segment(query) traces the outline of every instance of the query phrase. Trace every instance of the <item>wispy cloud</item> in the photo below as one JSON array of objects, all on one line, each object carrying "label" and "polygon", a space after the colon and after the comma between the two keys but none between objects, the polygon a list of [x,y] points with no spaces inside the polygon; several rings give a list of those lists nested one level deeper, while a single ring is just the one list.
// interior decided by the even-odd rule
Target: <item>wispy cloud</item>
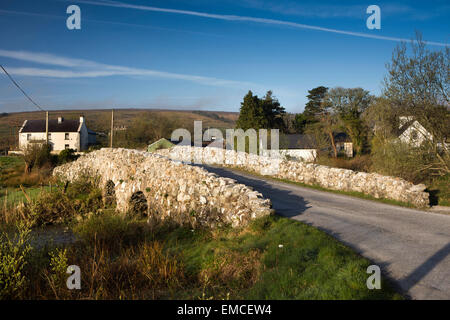
[{"label": "wispy cloud", "polygon": [[252,83],[240,81],[228,80],[212,77],[175,73],[156,70],[104,64],[88,60],[71,58],[50,54],[25,51],[16,51],[0,49],[0,57],[2,57],[34,63],[62,67],[67,69],[55,69],[28,67],[8,67],[8,71],[13,75],[44,77],[61,78],[89,78],[113,76],[145,76],[194,82],[206,85],[230,87],[235,87],[248,86],[253,87],[258,86]]},{"label": "wispy cloud", "polygon": [[281,14],[305,17],[322,18],[361,18],[365,13],[365,7],[362,5],[347,5],[341,2],[339,5],[325,4],[319,4],[316,2],[312,4],[308,3],[300,3],[297,1],[273,1],[251,0],[243,0],[239,3],[244,7],[265,11],[268,11]]},{"label": "wispy cloud", "polygon": [[[321,18],[325,19],[336,18],[343,18],[360,19],[366,16],[366,9],[369,4],[347,4],[343,3],[335,4],[321,4],[316,1],[312,1],[308,3],[296,1],[290,1],[246,0],[240,0],[240,6],[287,15],[304,17],[309,18]],[[402,3],[380,4],[383,17],[393,17],[411,20],[425,20],[441,16],[448,14],[449,5],[438,5],[430,7],[425,10],[420,10]]]},{"label": "wispy cloud", "polygon": [[[115,1],[101,2],[86,0],[80,0],[79,3],[91,4],[92,5],[112,7],[132,9],[144,11],[160,12],[165,13],[179,14],[219,20],[245,22],[249,22],[272,25],[278,25],[291,27],[301,29],[306,29],[326,32],[347,35],[357,37],[400,42],[401,41],[410,41],[411,39],[376,35],[364,33],[348,31],[303,24],[287,21],[274,19],[245,16],[232,15],[216,14],[194,11],[164,8],[141,5],[136,5],[118,2]],[[449,46],[446,43],[429,41],[423,41],[429,45],[442,46]]]},{"label": "wispy cloud", "polygon": [[[219,37],[222,38],[227,36],[212,33],[188,30],[184,29],[168,28],[157,26],[145,24],[140,24],[114,21],[102,20],[83,18],[83,22],[90,22],[95,23],[115,25],[149,29],[160,30],[164,31],[184,33],[205,36]],[[0,9],[0,14],[20,15],[44,18],[59,19],[66,20],[68,16],[57,15],[53,15],[31,12],[20,11],[6,10]]]}]

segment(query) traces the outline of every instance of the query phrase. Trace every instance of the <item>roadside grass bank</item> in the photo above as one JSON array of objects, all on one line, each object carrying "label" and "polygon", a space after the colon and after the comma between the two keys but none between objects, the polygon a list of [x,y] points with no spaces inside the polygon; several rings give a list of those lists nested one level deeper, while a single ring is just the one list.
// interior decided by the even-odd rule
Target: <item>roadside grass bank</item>
[{"label": "roadside grass bank", "polygon": [[429,186],[428,190],[427,190],[430,194],[430,201],[431,205],[450,206],[450,175],[446,175],[446,176],[435,178]]},{"label": "roadside grass bank", "polygon": [[[402,299],[401,295],[395,292],[387,281],[383,280],[381,290],[370,290],[366,288],[367,268],[371,263],[323,232],[300,222],[275,216],[266,217],[254,221],[244,229],[223,228],[214,230],[198,229],[173,224],[169,221],[151,225],[144,219],[124,218],[110,212],[105,212],[85,219],[70,226],[77,240],[67,245],[50,244],[40,248],[31,247],[29,243],[30,235],[25,227],[19,227],[14,240],[8,242],[2,233],[1,258],[13,257],[7,266],[4,261],[0,266],[0,297],[4,299],[322,299]],[[81,290],[68,290],[66,286],[67,275],[66,270],[69,265],[79,265],[81,272]]]}]

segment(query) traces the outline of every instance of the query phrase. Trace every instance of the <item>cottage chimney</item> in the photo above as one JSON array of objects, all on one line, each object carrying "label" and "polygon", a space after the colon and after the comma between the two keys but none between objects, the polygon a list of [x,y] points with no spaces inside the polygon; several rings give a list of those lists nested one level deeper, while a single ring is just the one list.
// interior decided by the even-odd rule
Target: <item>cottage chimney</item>
[{"label": "cottage chimney", "polygon": [[62,117],[58,117],[58,124],[61,124],[64,120],[64,118]]},{"label": "cottage chimney", "polygon": [[85,120],[84,115],[80,115],[80,123],[83,123]]}]

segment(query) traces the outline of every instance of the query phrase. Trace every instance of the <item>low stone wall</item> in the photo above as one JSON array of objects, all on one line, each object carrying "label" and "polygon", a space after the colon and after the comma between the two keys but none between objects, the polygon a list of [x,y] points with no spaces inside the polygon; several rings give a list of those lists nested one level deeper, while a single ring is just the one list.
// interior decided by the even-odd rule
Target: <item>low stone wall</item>
[{"label": "low stone wall", "polygon": [[418,207],[425,207],[429,205],[429,194],[425,192],[426,186],[422,184],[416,185],[400,178],[385,176],[375,173],[356,172],[351,170],[334,168],[316,164],[277,159],[217,148],[201,148],[186,146],[179,146],[169,149],[157,150],[158,153],[177,160],[202,162],[206,164],[215,164],[239,167],[243,169],[273,176],[277,178],[286,179],[311,185],[316,185],[333,190],[350,191],[357,191],[378,198],[385,198],[413,204]]},{"label": "low stone wall", "polygon": [[211,227],[226,224],[230,224],[234,227],[245,225],[252,219],[268,215],[272,213],[270,200],[263,199],[261,194],[242,184],[238,184],[235,180],[220,177],[201,168],[180,163],[157,154],[125,149],[109,149],[105,148],[82,156],[76,161],[55,168],[53,174],[63,180],[68,181],[73,181],[84,175],[91,176],[98,176],[102,187],[114,185],[117,207],[120,212],[128,212],[131,197],[138,192],[142,192],[147,200],[150,214],[162,219],[170,217],[177,221],[188,221],[195,225],[205,225]]}]

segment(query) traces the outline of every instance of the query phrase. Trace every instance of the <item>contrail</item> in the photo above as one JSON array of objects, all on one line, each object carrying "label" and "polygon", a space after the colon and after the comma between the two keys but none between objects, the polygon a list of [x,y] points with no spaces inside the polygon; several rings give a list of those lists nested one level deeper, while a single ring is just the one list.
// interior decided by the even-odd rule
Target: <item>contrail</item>
[{"label": "contrail", "polygon": [[63,67],[66,69],[51,69],[28,67],[8,67],[9,73],[22,76],[31,76],[61,78],[89,78],[113,76],[146,76],[169,79],[189,81],[206,85],[214,86],[233,87],[240,87],[244,86],[259,87],[259,85],[249,82],[233,80],[229,80],[211,77],[176,73],[149,69],[135,68],[117,65],[110,65],[83,59],[77,59],[45,53],[22,51],[5,50],[0,48],[0,57],[47,65]]},{"label": "contrail", "polygon": [[[201,12],[185,10],[162,8],[149,6],[128,4],[114,1],[100,2],[85,0],[80,0],[79,3],[91,4],[92,5],[133,9],[145,11],[160,12],[187,15],[213,19],[231,21],[240,21],[253,22],[262,24],[279,25],[292,27],[300,29],[306,29],[327,32],[365,38],[392,41],[411,41],[411,39],[384,36],[348,31],[309,25],[286,21],[273,19],[244,16],[233,15],[213,14]],[[429,41],[422,41],[427,44],[438,46],[449,46],[446,43]]]}]

